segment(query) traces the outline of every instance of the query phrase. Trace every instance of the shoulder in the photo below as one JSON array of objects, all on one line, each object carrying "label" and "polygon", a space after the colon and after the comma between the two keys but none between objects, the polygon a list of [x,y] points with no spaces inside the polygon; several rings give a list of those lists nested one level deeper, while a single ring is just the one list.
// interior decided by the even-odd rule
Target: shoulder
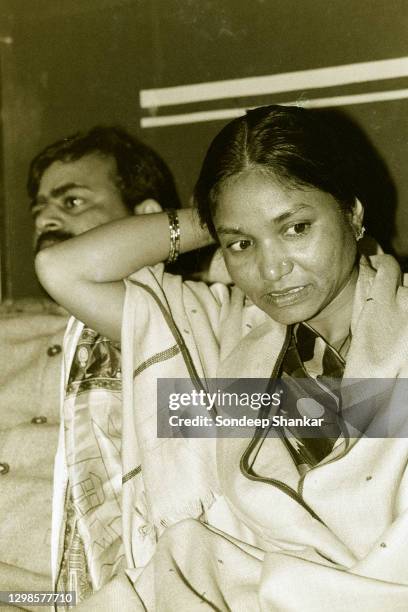
[{"label": "shoulder", "polygon": [[42,300],[28,299],[3,302],[0,306],[0,340],[3,350],[5,345],[12,347],[16,350],[24,345],[26,347],[30,345],[34,346],[49,342],[53,345],[61,342],[68,319],[68,314],[56,305],[50,302],[45,302]]},{"label": "shoulder", "polygon": [[183,302],[185,299],[194,298],[200,301],[202,306],[218,304],[220,306],[229,302],[232,290],[230,285],[220,282],[210,284],[199,280],[184,280],[182,276],[168,273],[165,270],[164,264],[160,263],[155,266],[143,268],[127,278],[125,282],[127,289],[137,297],[141,290],[155,298],[170,304],[178,301]]}]

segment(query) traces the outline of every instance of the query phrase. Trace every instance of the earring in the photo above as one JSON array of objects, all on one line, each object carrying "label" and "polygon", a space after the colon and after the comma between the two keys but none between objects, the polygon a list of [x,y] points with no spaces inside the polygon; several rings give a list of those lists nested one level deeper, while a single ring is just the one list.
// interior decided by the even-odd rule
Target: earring
[{"label": "earring", "polygon": [[357,233],[356,234],[356,241],[360,241],[364,236],[366,231],[366,228],[362,225],[359,229]]}]

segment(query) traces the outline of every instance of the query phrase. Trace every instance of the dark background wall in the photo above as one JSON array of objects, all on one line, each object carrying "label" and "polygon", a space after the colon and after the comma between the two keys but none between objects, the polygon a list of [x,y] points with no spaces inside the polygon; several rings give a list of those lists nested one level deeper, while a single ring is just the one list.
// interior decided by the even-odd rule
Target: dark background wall
[{"label": "dark background wall", "polygon": [[[144,89],[271,74],[329,66],[402,57],[407,54],[408,26],[408,6],[405,0],[226,0],[4,0],[0,8],[3,177],[2,192],[2,294],[15,297],[40,293],[32,267],[31,236],[32,228],[25,191],[25,179],[30,158],[43,146],[74,131],[99,123],[124,125],[159,150],[174,171],[182,198],[187,202],[208,142],[225,122],[213,121],[166,127],[140,128],[140,118],[150,113],[140,108],[139,91]],[[347,106],[343,109],[361,126],[387,163],[398,194],[397,232],[393,244],[400,254],[408,255],[408,178],[406,170],[408,131],[406,116],[408,101],[401,100]],[[282,94],[256,98],[189,104],[191,111],[283,101],[289,96]],[[331,93],[337,95],[379,90],[377,83],[336,87]],[[387,88],[407,88],[408,78],[387,81]],[[297,91],[299,98],[308,93]],[[184,110],[176,107],[170,113]]]}]

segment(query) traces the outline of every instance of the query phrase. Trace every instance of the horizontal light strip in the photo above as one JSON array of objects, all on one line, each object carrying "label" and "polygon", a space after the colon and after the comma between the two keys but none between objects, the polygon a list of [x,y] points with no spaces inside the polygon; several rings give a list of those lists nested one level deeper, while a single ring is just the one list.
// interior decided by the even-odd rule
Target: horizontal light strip
[{"label": "horizontal light strip", "polygon": [[[408,89],[401,89],[399,90],[374,92],[362,94],[349,95],[285,102],[278,102],[282,105],[294,105],[309,108],[331,107],[395,100],[408,98]],[[230,119],[241,116],[250,108],[230,108],[225,109],[187,113],[172,115],[165,115],[158,117],[145,117],[141,119],[141,127],[146,128],[212,121]]]},{"label": "horizontal light strip", "polygon": [[305,89],[309,90],[348,84],[404,77],[408,76],[408,57],[401,57],[392,59],[358,63],[269,75],[209,82],[163,88],[140,90],[140,102],[141,108],[151,108],[229,98],[255,96],[293,91]]}]

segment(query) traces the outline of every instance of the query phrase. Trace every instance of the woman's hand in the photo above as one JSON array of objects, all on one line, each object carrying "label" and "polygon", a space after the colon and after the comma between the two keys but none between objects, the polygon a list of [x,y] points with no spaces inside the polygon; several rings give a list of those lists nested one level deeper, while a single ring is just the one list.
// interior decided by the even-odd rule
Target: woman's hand
[{"label": "woman's hand", "polygon": [[352,345],[347,360],[346,377],[349,367],[354,377],[369,378],[395,378],[408,363],[408,288],[402,286],[401,271],[397,261],[391,255],[382,255],[377,258],[372,258],[375,265],[378,261],[378,269],[372,285],[370,295],[367,297],[353,333]]}]

